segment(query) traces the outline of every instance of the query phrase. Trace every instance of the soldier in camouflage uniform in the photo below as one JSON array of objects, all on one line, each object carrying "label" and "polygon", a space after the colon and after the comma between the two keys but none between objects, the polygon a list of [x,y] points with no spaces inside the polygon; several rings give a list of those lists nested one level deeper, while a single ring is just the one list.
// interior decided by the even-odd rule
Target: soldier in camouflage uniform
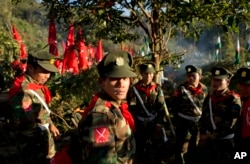
[{"label": "soldier in camouflage uniform", "polygon": [[128,109],[128,105],[126,99],[128,90],[131,82],[131,78],[136,76],[131,67],[132,63],[132,59],[131,55],[123,51],[117,51],[106,55],[97,67],[99,75],[99,82],[101,87],[101,91],[95,95],[89,105],[84,111],[78,126],[81,144],[82,154],[82,163],[87,163],[100,164],[104,163],[111,164],[132,164],[135,153],[135,142],[134,135],[135,127],[133,118]]},{"label": "soldier in camouflage uniform", "polygon": [[48,107],[51,100],[51,96],[49,91],[45,84],[50,77],[52,72],[57,72],[57,68],[52,64],[55,60],[54,56],[44,51],[40,51],[28,55],[27,67],[27,71],[19,76],[15,78],[13,85],[9,92],[9,100],[11,107],[14,122],[16,126],[18,132],[17,141],[19,145],[20,151],[24,159],[24,163],[45,163],[51,159],[55,154],[55,147],[53,137],[59,136],[59,131],[53,123],[50,117],[50,111]]},{"label": "soldier in camouflage uniform", "polygon": [[150,63],[140,64],[139,68],[142,78],[131,88],[130,97],[129,96],[131,108],[130,109],[135,119],[137,132],[136,132],[137,162],[140,163],[161,163],[161,153],[163,152],[159,146],[162,145],[164,138],[164,126],[165,108],[166,106],[163,91],[160,85],[154,82],[153,81],[155,70],[154,65]]},{"label": "soldier in camouflage uniform", "polygon": [[206,151],[203,155],[204,163],[208,162],[209,164],[214,163],[229,163],[233,159],[231,156],[233,152],[234,141],[235,125],[236,122],[241,110],[241,100],[239,94],[235,93],[234,91],[229,89],[230,80],[233,75],[230,71],[222,67],[214,67],[211,69],[212,77],[211,84],[212,90],[210,94],[209,94],[204,101],[203,112],[200,121],[201,133],[200,138],[200,145],[204,147]]},{"label": "soldier in camouflage uniform", "polygon": [[247,156],[242,159],[236,159],[233,161],[237,164],[249,164],[250,162],[250,68],[248,67],[241,67],[243,68],[238,69],[236,74],[238,85],[239,94],[240,94],[242,102],[242,109],[240,117],[237,120],[236,130],[235,139],[235,149],[237,153],[246,152]]},{"label": "soldier in camouflage uniform", "polygon": [[207,87],[202,83],[200,81],[202,77],[202,70],[196,66],[190,65],[185,66],[186,74],[186,81],[179,85],[174,92],[173,97],[172,108],[176,121],[176,162],[177,164],[192,162],[188,160],[194,159],[195,152],[197,148],[199,137],[199,129],[198,122],[201,116],[202,112],[202,108],[203,102],[207,94]]}]

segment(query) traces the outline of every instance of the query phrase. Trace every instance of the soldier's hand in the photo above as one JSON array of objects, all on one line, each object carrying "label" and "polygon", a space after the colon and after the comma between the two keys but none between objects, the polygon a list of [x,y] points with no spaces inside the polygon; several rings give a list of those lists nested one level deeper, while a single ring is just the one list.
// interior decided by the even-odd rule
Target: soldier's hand
[{"label": "soldier's hand", "polygon": [[54,137],[58,137],[60,134],[59,130],[58,130],[54,124],[50,124],[49,129],[50,127],[50,130]]}]

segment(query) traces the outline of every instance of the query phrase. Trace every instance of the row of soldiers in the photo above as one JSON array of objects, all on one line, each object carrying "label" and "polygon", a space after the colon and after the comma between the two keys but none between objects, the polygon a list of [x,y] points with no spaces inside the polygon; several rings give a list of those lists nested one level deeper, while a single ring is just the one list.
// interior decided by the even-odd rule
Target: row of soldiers
[{"label": "row of soldiers", "polygon": [[[155,70],[153,63],[140,64],[141,79],[133,85],[132,78],[137,76],[132,67],[132,56],[122,51],[112,52],[106,55],[97,66],[101,91],[95,94],[87,107],[82,114],[82,118],[78,125],[78,134],[74,146],[70,145],[66,148],[64,156],[59,156],[56,150],[53,138],[61,134],[51,119],[49,106],[51,99],[48,89],[45,85],[51,74],[57,70],[53,63],[54,56],[46,52],[39,52],[29,54],[27,62],[27,69],[25,73],[15,78],[13,85],[9,93],[9,100],[12,111],[13,119],[19,135],[18,140],[24,163],[66,163],[130,163],[149,163],[156,164],[161,163],[164,156],[162,145],[167,139],[165,119],[168,113],[164,95],[161,86],[153,81]],[[230,80],[233,74],[223,67],[215,67],[211,70],[212,76],[212,90],[209,94],[207,87],[200,82],[202,75],[202,70],[189,64],[186,68],[186,81],[178,86],[172,97],[173,101],[171,107],[176,121],[176,163],[195,163],[198,157],[200,150],[205,150],[203,162],[228,163],[233,160],[232,156],[235,151],[249,152],[250,135],[247,99],[250,95],[250,68],[240,68],[236,74],[239,80],[239,89],[240,95],[229,89]]]}]

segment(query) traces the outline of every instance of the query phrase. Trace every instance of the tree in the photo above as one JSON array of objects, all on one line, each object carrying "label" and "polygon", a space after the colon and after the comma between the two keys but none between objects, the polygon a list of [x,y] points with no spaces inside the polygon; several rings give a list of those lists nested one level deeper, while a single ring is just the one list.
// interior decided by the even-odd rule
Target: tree
[{"label": "tree", "polygon": [[[107,39],[111,40],[115,43],[119,43],[125,40],[133,40],[137,38],[143,39],[145,36],[149,43],[151,59],[155,64],[158,71],[162,63],[169,63],[180,62],[180,55],[171,53],[167,46],[170,38],[176,36],[177,32],[181,33],[186,36],[190,36],[193,38],[198,39],[203,30],[215,25],[226,31],[238,31],[238,24],[249,22],[250,6],[248,0],[235,0],[231,1],[223,0],[178,0],[174,1],[170,0],[84,0],[44,0],[40,3],[48,8],[48,16],[53,15],[60,23],[67,25],[70,23],[74,23],[80,26],[84,26],[85,36],[86,40],[93,39],[93,37],[89,38],[88,36],[94,36],[98,38]],[[135,33],[135,29],[142,28],[144,33]],[[17,2],[22,0],[13,0]]]}]

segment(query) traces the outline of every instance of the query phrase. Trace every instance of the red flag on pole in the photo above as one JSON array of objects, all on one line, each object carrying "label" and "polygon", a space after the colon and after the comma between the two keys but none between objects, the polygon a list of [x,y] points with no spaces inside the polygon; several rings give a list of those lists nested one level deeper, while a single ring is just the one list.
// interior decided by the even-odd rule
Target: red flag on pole
[{"label": "red flag on pole", "polygon": [[69,71],[75,74],[77,74],[79,73],[78,64],[75,51],[74,48],[74,25],[71,25],[69,31],[67,39],[67,43],[66,48],[64,55],[63,63],[62,68],[62,74],[65,73],[66,70],[69,69]]},{"label": "red flag on pole", "polygon": [[99,39],[97,47],[96,58],[97,62],[100,62],[102,59],[104,55],[102,45],[102,41],[100,40]]},{"label": "red flag on pole", "polygon": [[56,35],[56,29],[54,21],[54,19],[52,19],[50,20],[49,29],[48,41],[49,47],[49,52],[54,55],[57,56],[58,56],[57,40]]},{"label": "red flag on pole", "polygon": [[27,56],[25,45],[23,43],[21,37],[18,32],[15,26],[16,25],[12,25],[12,32],[13,38],[17,41],[20,48],[20,55],[21,59],[25,59]]},{"label": "red flag on pole", "polygon": [[79,63],[79,68],[83,70],[89,69],[88,68],[88,54],[86,46],[84,41],[82,37],[82,29],[80,28],[78,28],[78,38],[79,38],[78,42],[78,46],[79,56],[78,55]]}]

